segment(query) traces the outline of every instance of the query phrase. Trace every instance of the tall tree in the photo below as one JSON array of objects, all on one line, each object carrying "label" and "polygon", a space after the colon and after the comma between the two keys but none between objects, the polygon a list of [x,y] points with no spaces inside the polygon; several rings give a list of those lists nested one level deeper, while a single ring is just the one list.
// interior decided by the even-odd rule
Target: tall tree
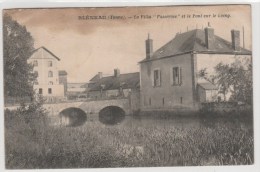
[{"label": "tall tree", "polygon": [[4,14],[3,19],[3,40],[4,52],[3,51],[4,58],[4,95],[11,97],[23,97],[28,96],[33,97],[33,86],[32,81],[33,83],[34,77],[32,71],[33,67],[27,63],[27,59],[31,56],[32,52],[34,49],[34,41],[31,35],[27,30],[25,26],[20,25],[17,21],[13,20],[8,14]]},{"label": "tall tree", "polygon": [[213,75],[208,76],[207,70],[206,68],[199,71],[199,77],[205,78],[206,80],[211,81],[219,87],[219,93],[224,95],[224,101],[226,101],[226,95],[227,93],[231,93],[230,101],[241,101],[251,105],[252,101],[253,88],[252,73],[252,67],[251,58],[241,58],[237,57],[237,58],[233,63],[229,64],[220,63],[215,66],[215,74]]}]

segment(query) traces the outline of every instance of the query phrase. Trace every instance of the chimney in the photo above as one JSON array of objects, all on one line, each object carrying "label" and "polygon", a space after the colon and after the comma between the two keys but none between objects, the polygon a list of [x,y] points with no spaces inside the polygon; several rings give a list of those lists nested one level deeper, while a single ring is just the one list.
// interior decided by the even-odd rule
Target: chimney
[{"label": "chimney", "polygon": [[149,33],[148,35],[148,39],[146,41],[146,59],[150,59],[153,53],[153,41],[154,40],[150,39]]},{"label": "chimney", "polygon": [[238,51],[240,51],[240,31],[236,30],[231,30],[231,32],[232,46],[233,50]]},{"label": "chimney", "polygon": [[205,42],[207,49],[212,50],[214,46],[214,30],[215,29],[211,28],[210,23],[208,23],[208,27],[205,28]]},{"label": "chimney", "polygon": [[98,72],[98,77],[100,80],[103,76],[103,73],[102,72]]},{"label": "chimney", "polygon": [[120,71],[117,67],[117,69],[114,69],[114,77],[119,77],[120,73]]}]

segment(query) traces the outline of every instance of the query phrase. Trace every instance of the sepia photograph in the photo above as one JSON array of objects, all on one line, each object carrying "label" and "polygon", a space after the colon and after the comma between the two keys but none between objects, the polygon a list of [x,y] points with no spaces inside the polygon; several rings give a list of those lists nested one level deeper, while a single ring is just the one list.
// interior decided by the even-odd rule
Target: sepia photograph
[{"label": "sepia photograph", "polygon": [[140,167],[226,166],[251,166],[255,164],[254,142],[253,83],[252,30],[251,5],[229,5],[204,5],[101,7],[35,8],[7,8],[2,10],[3,36],[4,138],[5,169],[73,169]]}]

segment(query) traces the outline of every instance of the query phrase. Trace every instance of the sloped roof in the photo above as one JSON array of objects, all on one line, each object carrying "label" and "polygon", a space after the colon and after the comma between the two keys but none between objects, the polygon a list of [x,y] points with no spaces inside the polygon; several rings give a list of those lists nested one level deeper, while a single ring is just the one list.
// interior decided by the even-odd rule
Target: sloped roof
[{"label": "sloped roof", "polygon": [[59,61],[60,61],[60,58],[59,58],[49,50],[45,47],[43,46],[41,47],[40,47],[34,50],[33,53],[35,53],[37,51],[41,49],[43,49],[50,54]]},{"label": "sloped roof", "polygon": [[84,88],[88,88],[89,86],[89,84],[93,83],[91,82],[90,83],[86,83],[80,87]]},{"label": "sloped roof", "polygon": [[207,83],[199,83],[197,84],[203,88],[203,89],[208,90],[217,90],[218,88],[213,84],[209,82],[205,82]]},{"label": "sloped roof", "polygon": [[58,71],[59,75],[67,75],[67,72],[64,70],[60,70]]},{"label": "sloped roof", "polygon": [[99,74],[96,74],[96,75],[88,81],[92,82],[96,81],[100,79],[99,76]]},{"label": "sloped roof", "polygon": [[97,83],[93,83],[93,86],[88,90],[91,91],[97,91],[101,90],[101,85],[105,86],[104,87],[103,90],[112,90],[119,89],[121,86],[123,89],[132,88],[139,88],[140,86],[139,76],[139,72],[135,72],[137,73],[133,73],[121,74],[117,77],[113,76],[103,77],[100,79],[95,82]]},{"label": "sloped roof", "polygon": [[212,49],[208,49],[206,46],[205,41],[205,31],[200,29],[196,29],[184,33],[178,34],[170,41],[154,52],[150,60],[145,59],[140,62],[143,62],[161,58],[168,57],[176,55],[195,51],[196,52],[200,53],[231,54],[246,54],[250,55],[252,51],[242,48],[242,46],[240,51],[235,51],[233,50],[231,42],[228,41],[216,35],[214,35],[214,42],[212,47],[214,47]]}]

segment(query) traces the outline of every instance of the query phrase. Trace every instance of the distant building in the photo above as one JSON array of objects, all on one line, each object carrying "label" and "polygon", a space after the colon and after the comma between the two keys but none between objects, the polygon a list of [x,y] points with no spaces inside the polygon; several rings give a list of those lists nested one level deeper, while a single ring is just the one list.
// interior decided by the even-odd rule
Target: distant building
[{"label": "distant building", "polygon": [[113,98],[111,99],[118,98],[128,98],[130,103],[133,110],[136,110],[140,108],[140,77],[139,72],[131,73],[120,74],[120,70],[118,69],[114,69],[114,75],[110,76],[103,77],[102,73],[100,72],[91,79],[88,84],[89,88],[88,89],[88,97],[92,99],[106,99]]},{"label": "distant building", "polygon": [[100,72],[96,75],[90,80],[89,89],[88,93],[90,98],[102,98],[121,97],[127,97],[131,91],[135,90],[139,90],[140,87],[139,82],[139,72],[133,73],[120,74],[120,70],[119,69],[115,69],[114,71],[114,75],[112,76],[102,77],[102,73]]},{"label": "distant building", "polygon": [[214,67],[221,62],[225,64],[234,62],[236,58],[251,58],[251,51],[244,48],[240,47],[240,32],[236,30],[231,30],[231,42],[228,41],[214,34],[214,29],[208,26],[205,30],[197,29],[183,33],[179,33],[171,40],[153,53],[153,40],[148,37],[146,41],[146,58],[140,62],[141,94],[141,110],[154,110],[167,109],[172,110],[180,108],[186,108],[195,109],[200,102],[218,101],[218,88],[211,83],[198,77],[198,71],[206,68],[208,73],[210,74],[214,73]]},{"label": "distant building", "polygon": [[85,83],[68,83],[67,86],[68,86],[67,89],[67,95],[68,99],[76,99],[81,97],[79,96],[82,96],[86,98],[87,98],[87,95],[86,90],[87,84]]},{"label": "distant building", "polygon": [[85,91],[86,90],[85,86],[86,88],[86,83],[68,83],[68,90],[66,90],[70,93],[74,92],[77,93],[81,93]]},{"label": "distant building", "polygon": [[41,95],[47,99],[47,101],[54,101],[58,99],[62,99],[64,98],[65,90],[66,85],[65,87],[64,85],[67,79],[66,78],[65,71],[62,72],[62,77],[60,78],[61,74],[60,76],[59,70],[57,66],[60,59],[46,48],[45,47],[41,47],[37,49],[36,49],[28,60],[28,63],[31,63],[33,66],[33,70],[35,74],[37,77],[36,81],[34,83],[34,89],[37,93]]}]

